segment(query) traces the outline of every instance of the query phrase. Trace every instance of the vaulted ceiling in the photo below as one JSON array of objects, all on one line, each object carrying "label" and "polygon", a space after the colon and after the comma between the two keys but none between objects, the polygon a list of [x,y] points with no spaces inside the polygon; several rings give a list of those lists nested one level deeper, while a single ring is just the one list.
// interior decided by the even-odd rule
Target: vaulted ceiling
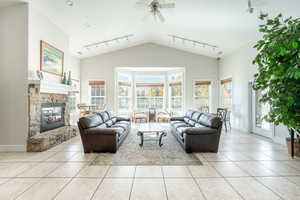
[{"label": "vaulted ceiling", "polygon": [[[258,26],[260,22],[258,16],[261,11],[268,13],[272,16],[282,13],[287,17],[290,16],[299,17],[300,0],[252,0],[255,13],[251,14],[247,11],[247,0],[160,0],[167,3],[173,2],[177,4],[174,9],[160,10],[167,20],[163,23],[155,20],[151,17],[145,19],[145,15],[150,11],[147,6],[136,5],[137,0],[73,0],[73,6],[67,6],[66,0],[29,0],[33,7],[48,17],[52,22],[56,24],[70,36],[70,43],[72,52],[80,57],[85,57],[107,52],[114,50],[128,47],[147,42],[152,42],[200,54],[214,57],[218,57],[217,51],[222,51],[226,55],[246,44],[255,40],[259,37]],[[83,46],[88,44],[107,40],[129,34],[135,34],[129,41],[123,40],[87,50]],[[218,46],[220,50],[215,50],[190,43],[177,40],[173,41],[168,35],[169,34],[180,36],[189,39],[207,43]],[[77,52],[82,52],[82,55],[78,55]],[[151,2],[151,0],[145,0],[145,2]]]}]

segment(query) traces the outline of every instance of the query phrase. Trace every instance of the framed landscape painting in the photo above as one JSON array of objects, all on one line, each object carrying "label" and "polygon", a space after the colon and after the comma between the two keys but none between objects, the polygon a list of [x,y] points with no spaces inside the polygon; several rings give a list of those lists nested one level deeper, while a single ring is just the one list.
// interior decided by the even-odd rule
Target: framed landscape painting
[{"label": "framed landscape painting", "polygon": [[44,72],[50,73],[56,75],[62,76],[63,75],[64,59],[64,52],[47,43],[46,42],[41,40],[40,45],[40,70]]}]

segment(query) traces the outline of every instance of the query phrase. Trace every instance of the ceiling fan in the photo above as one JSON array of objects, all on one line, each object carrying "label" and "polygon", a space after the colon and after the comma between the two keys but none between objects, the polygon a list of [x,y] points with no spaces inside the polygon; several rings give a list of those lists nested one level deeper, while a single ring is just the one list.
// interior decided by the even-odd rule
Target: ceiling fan
[{"label": "ceiling fan", "polygon": [[158,17],[161,22],[163,22],[165,21],[165,17],[162,14],[160,10],[163,9],[175,8],[175,3],[160,3],[164,1],[163,0],[159,1],[160,0],[150,0],[152,1],[146,0],[140,0],[140,1],[136,3],[139,5],[145,5],[149,7],[150,9],[150,13],[146,15],[145,18],[150,14],[154,17],[155,21],[157,17]]},{"label": "ceiling fan", "polygon": [[248,6],[247,13],[248,11],[251,15],[254,11],[254,9],[252,5],[252,1],[250,0],[248,0]]}]

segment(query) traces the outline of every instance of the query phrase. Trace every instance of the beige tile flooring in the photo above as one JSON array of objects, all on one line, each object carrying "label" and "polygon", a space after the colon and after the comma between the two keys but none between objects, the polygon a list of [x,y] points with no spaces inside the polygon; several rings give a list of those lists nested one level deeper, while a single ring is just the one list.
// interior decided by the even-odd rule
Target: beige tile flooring
[{"label": "beige tile flooring", "polygon": [[235,131],[222,134],[219,153],[199,153],[195,155],[203,162],[204,166],[100,166],[90,165],[94,160],[101,159],[100,154],[83,154],[79,136],[48,151],[40,153],[0,153],[0,200],[12,199],[25,200],[45,200],[50,199],[71,200],[124,200],[128,199],[139,200],[186,200],[237,200],[241,199],[252,200],[268,199],[273,200],[279,199],[300,200],[300,159],[292,160],[287,153],[286,147],[271,142],[264,138],[249,134]]}]

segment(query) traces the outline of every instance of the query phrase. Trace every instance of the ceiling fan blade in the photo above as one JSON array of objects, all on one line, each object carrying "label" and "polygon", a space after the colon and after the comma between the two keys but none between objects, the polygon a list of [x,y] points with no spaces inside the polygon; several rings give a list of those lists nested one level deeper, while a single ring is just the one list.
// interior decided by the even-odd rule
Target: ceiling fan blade
[{"label": "ceiling fan blade", "polygon": [[157,12],[157,16],[158,16],[161,22],[165,22],[165,19],[159,10]]},{"label": "ceiling fan blade", "polygon": [[165,4],[159,4],[159,8],[175,8],[175,3],[167,3]]},{"label": "ceiling fan blade", "polygon": [[151,0],[141,0],[137,2],[136,1],[136,6],[149,6],[151,2]]}]

